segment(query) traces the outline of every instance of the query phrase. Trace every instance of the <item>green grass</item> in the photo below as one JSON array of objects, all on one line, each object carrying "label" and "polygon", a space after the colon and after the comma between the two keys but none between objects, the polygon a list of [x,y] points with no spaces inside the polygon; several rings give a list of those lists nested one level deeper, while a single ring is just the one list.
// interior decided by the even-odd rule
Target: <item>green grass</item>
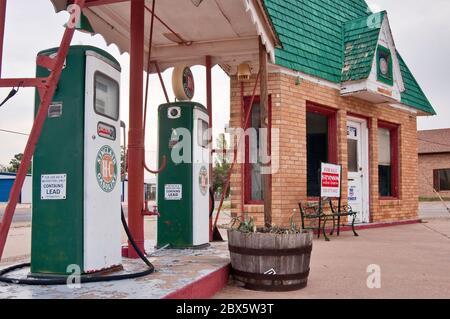
[{"label": "green grass", "polygon": [[[438,197],[419,197],[419,202],[438,202],[442,200]],[[450,197],[443,197],[441,198],[445,201],[450,201]]]}]

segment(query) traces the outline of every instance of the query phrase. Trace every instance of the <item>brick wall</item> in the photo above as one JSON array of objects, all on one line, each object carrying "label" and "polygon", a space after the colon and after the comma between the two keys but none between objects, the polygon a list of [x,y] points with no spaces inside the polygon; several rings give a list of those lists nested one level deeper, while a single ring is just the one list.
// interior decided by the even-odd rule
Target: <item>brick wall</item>
[{"label": "brick wall", "polygon": [[[438,198],[438,197],[433,190],[433,169],[450,169],[450,153],[445,154],[427,154],[419,155],[419,196],[427,198]],[[439,193],[441,197],[446,198],[450,198],[450,191],[441,191]]]},{"label": "brick wall", "polygon": [[[280,129],[280,142],[279,146],[280,166],[279,171],[272,176],[273,223],[277,225],[287,225],[294,209],[297,209],[296,219],[298,223],[298,201],[307,202],[306,187],[307,183],[306,142],[306,107],[307,101],[337,109],[337,118],[338,162],[343,165],[343,198],[347,198],[347,113],[357,114],[368,118],[369,122],[370,218],[371,222],[382,222],[412,219],[417,218],[418,209],[417,170],[418,165],[416,116],[407,111],[386,106],[377,105],[352,97],[341,97],[339,90],[304,80],[298,85],[295,77],[281,73],[270,73],[269,78],[269,93],[272,98],[272,127]],[[400,176],[399,199],[380,200],[378,194],[377,133],[377,120],[399,124]],[[242,116],[241,85],[235,77],[231,77],[231,114],[230,127],[241,127]],[[236,165],[231,179],[232,215],[241,215],[242,185],[242,165]],[[263,222],[263,205],[244,205],[244,211],[253,215],[260,226]],[[254,85],[254,77],[252,81],[244,84],[244,96],[251,96]]]}]

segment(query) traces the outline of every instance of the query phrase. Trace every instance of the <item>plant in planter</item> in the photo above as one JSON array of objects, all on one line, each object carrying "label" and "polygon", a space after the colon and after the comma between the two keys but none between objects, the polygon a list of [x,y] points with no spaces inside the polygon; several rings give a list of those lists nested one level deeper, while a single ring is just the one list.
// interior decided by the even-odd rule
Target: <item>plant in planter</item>
[{"label": "plant in planter", "polygon": [[284,228],[275,226],[259,228],[255,227],[254,218],[247,218],[243,221],[235,217],[227,228],[228,234],[228,239],[233,275],[236,280],[244,285],[247,289],[267,291],[289,291],[301,289],[306,287],[308,278],[313,235],[311,231],[299,230],[295,224],[291,215],[290,227]]}]

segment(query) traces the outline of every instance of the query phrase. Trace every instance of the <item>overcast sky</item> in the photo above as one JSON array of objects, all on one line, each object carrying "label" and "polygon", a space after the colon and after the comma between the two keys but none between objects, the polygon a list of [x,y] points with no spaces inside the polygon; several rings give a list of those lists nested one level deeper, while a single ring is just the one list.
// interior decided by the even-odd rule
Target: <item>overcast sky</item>
[{"label": "overcast sky", "polygon": [[[419,129],[439,128],[450,127],[450,76],[450,0],[367,0],[374,11],[387,10],[397,48],[438,113],[438,116],[418,119]],[[35,56],[41,50],[58,45],[63,33],[63,25],[67,20],[67,13],[55,14],[49,0],[9,0],[8,4],[3,71],[3,77],[33,77],[35,70]],[[34,97],[34,89],[21,89],[14,99],[0,109],[0,129],[12,130],[26,133],[30,131],[33,117]],[[214,117],[215,135],[222,131],[229,118],[229,80],[220,68],[215,67],[213,73]],[[77,33],[72,44],[86,44],[98,46],[113,54],[120,62],[123,67],[121,93],[121,118],[128,123],[128,89],[129,55],[120,55],[115,45],[107,47],[100,36],[91,37],[85,34]],[[153,166],[156,160],[156,109],[164,100],[157,77],[151,76],[151,97],[148,133],[146,146],[148,162]],[[23,152],[27,137],[0,132],[0,164],[6,165],[15,153]],[[194,67],[197,90],[195,100],[205,104],[205,74],[203,67]],[[9,89],[0,89],[0,100],[7,96]],[[171,73],[169,69],[164,75],[169,87]]]}]

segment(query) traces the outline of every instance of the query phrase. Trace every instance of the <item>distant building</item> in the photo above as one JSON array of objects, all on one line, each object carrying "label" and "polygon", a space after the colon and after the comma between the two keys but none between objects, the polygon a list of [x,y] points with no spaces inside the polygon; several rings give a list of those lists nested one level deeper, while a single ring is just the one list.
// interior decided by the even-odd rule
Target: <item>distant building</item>
[{"label": "distant building", "polygon": [[[4,203],[8,202],[9,196],[13,185],[16,178],[16,173],[0,173],[0,203]],[[20,199],[19,198],[19,203],[24,204],[32,204],[32,180],[31,175],[27,175],[25,179],[24,184],[22,188]]]},{"label": "distant building", "polygon": [[432,199],[440,197],[437,194],[444,198],[450,198],[450,128],[448,129],[442,129],[419,131],[418,134],[419,171],[419,194],[420,198],[424,199],[428,198]]},{"label": "distant building", "polygon": [[[156,202],[156,178],[151,178],[153,179],[145,179],[144,184],[144,197],[146,201],[151,202]],[[122,186],[122,202],[128,203],[128,181],[127,179],[121,182]]]}]

